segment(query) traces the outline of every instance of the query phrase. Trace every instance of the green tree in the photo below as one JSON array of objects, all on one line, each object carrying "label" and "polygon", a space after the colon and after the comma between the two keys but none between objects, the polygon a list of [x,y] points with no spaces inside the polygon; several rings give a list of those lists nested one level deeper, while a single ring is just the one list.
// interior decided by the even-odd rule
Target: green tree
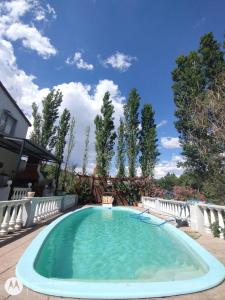
[{"label": "green tree", "polygon": [[38,111],[38,107],[36,103],[32,103],[32,108],[33,126],[33,130],[30,137],[31,141],[32,141],[37,144],[40,145],[41,141],[41,123],[42,119],[41,115]]},{"label": "green tree", "polygon": [[173,173],[166,173],[168,174],[163,177],[159,179],[158,180],[157,182],[159,186],[163,189],[167,190],[168,191],[173,191],[173,187],[177,185],[179,185],[179,178]]},{"label": "green tree", "polygon": [[138,114],[140,102],[140,97],[136,89],[132,89],[128,97],[128,100],[124,107],[125,124],[126,130],[126,145],[128,162],[128,166],[129,176],[134,177],[136,173],[136,166],[139,147],[138,143],[139,143],[138,137],[139,133],[139,125]]},{"label": "green tree", "polygon": [[101,108],[101,115],[96,115],[95,121],[96,131],[95,129],[96,140],[95,144],[96,152],[97,172],[99,176],[106,176],[109,174],[110,164],[112,158],[114,154],[114,149],[113,149],[115,141],[116,135],[114,128],[114,119],[113,115],[114,111],[114,108],[111,101],[109,92],[106,92],[103,98],[103,104]]},{"label": "green tree", "polygon": [[120,118],[120,124],[118,128],[118,132],[117,137],[118,135],[117,153],[117,167],[118,171],[117,176],[120,177],[125,177],[125,153],[126,153],[125,128],[124,122]]},{"label": "green tree", "polygon": [[60,118],[59,125],[57,129],[56,141],[55,146],[55,155],[62,163],[63,159],[64,151],[66,143],[66,137],[70,126],[69,121],[70,123],[70,112],[66,109],[65,108]]},{"label": "green tree", "polygon": [[[186,160],[184,164],[189,171],[194,172],[202,179],[208,176],[209,168],[208,164],[209,158],[218,149],[214,147],[212,135],[209,135],[207,128],[200,128],[195,126],[194,122],[194,118],[198,118],[195,108],[195,99],[209,88],[213,88],[215,81],[224,68],[224,64],[223,53],[218,42],[214,38],[212,32],[203,36],[200,41],[200,46],[198,50],[193,52],[186,56],[182,55],[176,61],[177,65],[176,69],[172,72],[173,82],[174,99],[176,106],[176,110],[175,114],[177,118],[176,125],[180,137],[180,141],[183,147],[183,155],[185,156]],[[207,148],[203,156],[200,150],[202,146],[206,148],[206,142],[207,144]],[[196,141],[204,141],[204,143],[196,143]]]},{"label": "green tree", "polygon": [[67,171],[70,160],[71,155],[75,145],[75,123],[76,125],[75,119],[73,116],[70,123],[69,132],[69,136],[67,145],[66,150],[65,164],[64,169],[64,175],[62,181],[62,186],[63,190],[65,189],[65,185],[67,180]]},{"label": "green tree", "polygon": [[52,150],[54,148],[56,140],[56,134],[57,130],[56,121],[58,119],[59,115],[58,109],[62,102],[62,94],[59,90],[55,91],[54,89],[50,91],[50,93],[43,99],[42,104],[43,108],[42,113],[42,132],[41,143],[42,147]]},{"label": "green tree", "polygon": [[142,110],[141,115],[141,121],[140,142],[140,154],[141,152],[140,159],[139,159],[143,176],[153,176],[153,173],[155,165],[157,161],[157,157],[159,156],[159,153],[157,149],[157,141],[158,141],[157,137],[156,126],[154,118],[154,113],[151,104],[145,104]]},{"label": "green tree", "polygon": [[84,150],[83,161],[82,170],[83,174],[86,174],[86,171],[88,159],[88,150],[89,144],[90,130],[90,126],[87,126],[86,131],[85,145]]}]

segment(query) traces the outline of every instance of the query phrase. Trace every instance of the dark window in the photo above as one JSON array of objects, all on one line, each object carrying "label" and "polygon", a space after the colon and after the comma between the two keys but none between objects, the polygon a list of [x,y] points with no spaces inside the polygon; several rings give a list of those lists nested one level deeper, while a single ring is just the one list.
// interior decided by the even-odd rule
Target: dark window
[{"label": "dark window", "polygon": [[15,118],[13,118],[10,112],[5,110],[5,112],[4,110],[0,119],[0,132],[5,134],[8,135],[13,135],[15,131],[16,125],[17,122]]}]

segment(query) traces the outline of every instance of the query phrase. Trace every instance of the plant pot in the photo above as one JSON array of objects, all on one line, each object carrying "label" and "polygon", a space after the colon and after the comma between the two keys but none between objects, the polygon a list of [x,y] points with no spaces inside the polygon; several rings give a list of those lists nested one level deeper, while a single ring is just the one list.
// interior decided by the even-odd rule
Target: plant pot
[{"label": "plant pot", "polygon": [[28,198],[30,198],[34,197],[35,193],[36,192],[28,192],[27,195]]}]

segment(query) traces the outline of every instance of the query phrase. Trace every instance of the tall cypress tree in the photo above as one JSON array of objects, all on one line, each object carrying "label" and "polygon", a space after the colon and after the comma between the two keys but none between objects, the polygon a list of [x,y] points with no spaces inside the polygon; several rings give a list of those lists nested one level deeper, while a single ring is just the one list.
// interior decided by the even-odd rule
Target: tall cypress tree
[{"label": "tall cypress tree", "polygon": [[125,127],[124,123],[121,118],[120,120],[120,124],[118,128],[118,132],[117,137],[118,135],[117,153],[117,167],[118,171],[117,176],[120,177],[124,177],[125,175],[125,154],[126,150],[125,143]]},{"label": "tall cypress tree", "polygon": [[141,115],[141,121],[140,142],[140,153],[141,151],[140,159],[140,163],[143,177],[144,176],[153,176],[153,173],[156,162],[159,155],[159,153],[157,149],[157,139],[156,126],[154,118],[154,112],[153,112],[151,104],[145,104],[142,110]]},{"label": "tall cypress tree", "polygon": [[83,163],[82,170],[83,174],[86,174],[86,171],[88,159],[88,152],[89,142],[90,130],[90,126],[87,126],[86,131],[85,145],[84,150]]},{"label": "tall cypress tree", "polygon": [[57,133],[55,147],[55,156],[61,161],[63,161],[63,156],[66,143],[66,136],[68,132],[70,126],[69,121],[70,123],[70,112],[66,109],[65,108],[60,118],[59,125],[57,128]]},{"label": "tall cypress tree", "polygon": [[139,129],[139,125],[138,114],[140,102],[140,97],[136,89],[132,89],[128,97],[128,100],[124,107],[125,124],[126,128],[126,144],[128,163],[129,176],[134,177],[136,173],[136,165],[139,148],[138,141]]},{"label": "tall cypress tree", "polygon": [[62,102],[62,94],[59,90],[55,91],[54,89],[50,91],[50,93],[43,99],[42,104],[43,105],[42,116],[43,120],[42,125],[42,132],[41,143],[42,147],[52,150],[55,146],[56,138],[57,127],[55,123],[59,116],[59,114],[58,109]]},{"label": "tall cypress tree", "polygon": [[69,128],[69,134],[68,141],[66,149],[65,165],[64,168],[64,176],[62,182],[63,191],[65,189],[65,185],[67,180],[67,171],[70,159],[73,149],[75,145],[75,126],[76,124],[75,117],[72,117]]},{"label": "tall cypress tree", "polygon": [[114,108],[111,101],[109,92],[106,92],[103,99],[103,104],[101,108],[101,115],[97,115],[95,119],[95,124],[96,128],[95,132],[96,136],[96,141],[95,145],[96,151],[97,173],[101,176],[106,176],[109,174],[110,164],[112,158],[114,154],[114,149],[113,149],[115,141],[116,135],[114,128],[114,119],[113,115],[114,111]]},{"label": "tall cypress tree", "polygon": [[32,103],[32,108],[33,126],[33,131],[31,133],[30,140],[39,145],[41,144],[41,125],[42,119],[41,115],[38,111],[38,107],[36,103]]}]

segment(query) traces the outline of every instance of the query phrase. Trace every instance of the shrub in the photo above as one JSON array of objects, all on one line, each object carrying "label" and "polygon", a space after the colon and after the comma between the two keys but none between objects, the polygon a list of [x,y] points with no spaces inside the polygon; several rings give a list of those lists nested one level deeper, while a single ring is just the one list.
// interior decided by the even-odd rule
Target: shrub
[{"label": "shrub", "polygon": [[194,188],[189,187],[175,186],[173,189],[174,198],[177,200],[185,201],[191,198],[193,199],[197,199],[198,200],[203,201],[205,200],[205,196],[201,193],[196,190],[192,189]]},{"label": "shrub", "polygon": [[221,227],[219,225],[218,221],[213,222],[210,226],[210,230],[211,228],[214,237],[220,237]]}]

